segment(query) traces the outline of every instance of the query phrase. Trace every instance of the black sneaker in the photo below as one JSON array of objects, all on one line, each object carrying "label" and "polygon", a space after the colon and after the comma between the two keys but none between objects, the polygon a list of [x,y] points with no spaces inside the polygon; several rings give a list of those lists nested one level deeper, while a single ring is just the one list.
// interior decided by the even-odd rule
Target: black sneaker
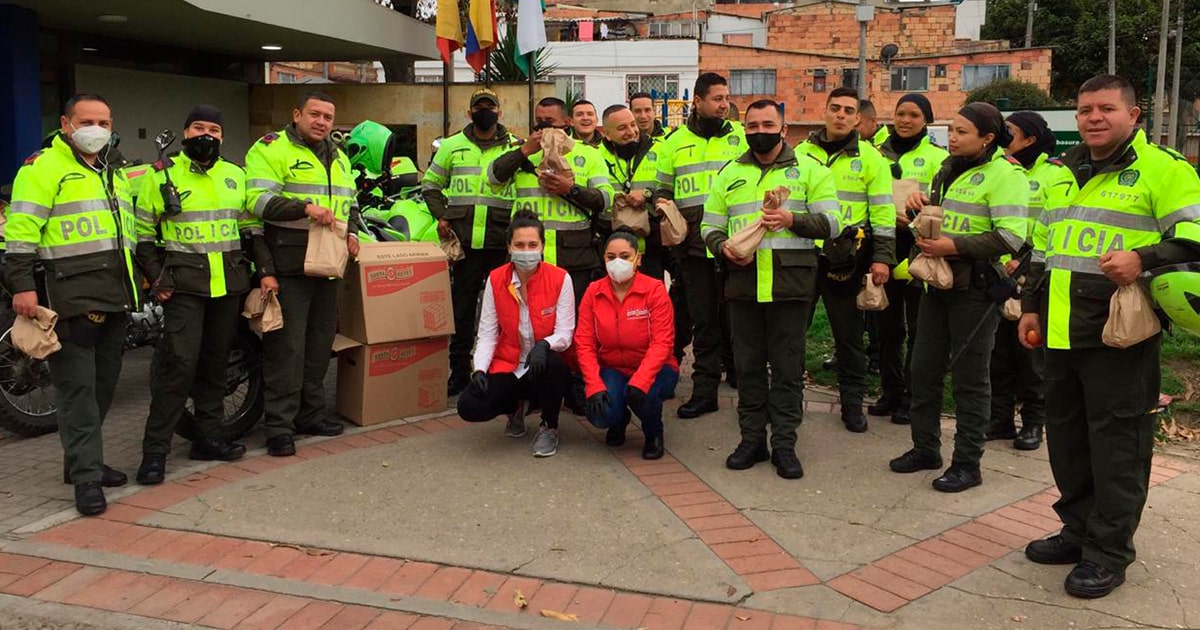
[{"label": "black sneaker", "polygon": [[979,465],[953,462],[943,475],[932,482],[932,486],[939,491],[949,493],[957,493],[982,484],[982,479]]},{"label": "black sneaker", "polygon": [[156,454],[145,454],[136,474],[136,480],[139,485],[157,485],[163,483],[165,476],[166,455]]},{"label": "black sneaker", "polygon": [[771,460],[776,469],[776,472],[779,477],[786,479],[798,479],[802,477],[804,473],[801,463],[793,450],[787,449],[774,449],[771,454]]},{"label": "black sneaker", "polygon": [[1040,425],[1024,425],[1014,440],[1013,447],[1018,450],[1027,451],[1037,450],[1041,446],[1043,439],[1043,427]]},{"label": "black sneaker", "polygon": [[1064,583],[1064,587],[1067,593],[1075,597],[1086,599],[1093,599],[1105,597],[1125,581],[1125,574],[1124,570],[1117,572],[1109,569],[1089,560],[1082,560],[1068,575]]},{"label": "black sneaker", "polygon": [[189,459],[199,461],[234,461],[243,457],[246,450],[243,444],[209,439],[201,439],[193,442],[189,452]]},{"label": "black sneaker", "polygon": [[911,473],[923,470],[936,470],[941,468],[943,464],[943,460],[939,454],[913,449],[890,461],[889,466],[893,472],[902,473]]},{"label": "black sneaker", "polygon": [[78,512],[84,516],[91,516],[98,515],[106,511],[107,505],[105,497],[100,482],[86,482],[75,485],[75,505]]},{"label": "black sneaker", "polygon": [[1033,562],[1040,564],[1053,565],[1058,565],[1079,563],[1082,559],[1082,548],[1067,542],[1062,535],[1058,534],[1047,538],[1030,542],[1025,548],[1024,552],[1026,557]]},{"label": "black sneaker", "polygon": [[[104,487],[119,487],[125,485],[129,479],[126,474],[107,465],[102,465],[102,472],[100,484]],[[72,483],[68,470],[64,461],[63,478],[63,483],[69,485]]]},{"label": "black sneaker", "polygon": [[295,430],[295,435],[308,435],[329,437],[342,435],[346,426],[341,422],[329,420],[322,420],[307,426],[297,426]]},{"label": "black sneaker", "polygon": [[1013,420],[1011,419],[998,421],[993,420],[986,432],[986,440],[1004,440],[1013,439],[1018,435]]},{"label": "black sneaker", "polygon": [[832,371],[837,369],[838,364],[836,356],[830,355],[822,362],[821,367],[823,370]]},{"label": "black sneaker", "polygon": [[677,410],[678,417],[685,419],[694,419],[706,414],[715,412],[719,410],[717,400],[704,398],[693,397],[682,405]]},{"label": "black sneaker", "polygon": [[911,421],[908,408],[902,408],[897,410],[892,414],[891,421],[893,424],[902,425],[909,425]]},{"label": "black sneaker", "polygon": [[868,422],[866,417],[862,411],[861,405],[853,407],[849,407],[843,406],[841,412],[842,421],[846,429],[851,432],[858,433],[862,433],[868,431]]},{"label": "black sneaker", "polygon": [[751,468],[756,464],[770,459],[770,454],[765,444],[742,441],[737,447],[734,452],[727,457],[726,462],[726,467],[733,470],[743,470]]},{"label": "black sneaker", "polygon": [[900,407],[900,400],[885,394],[874,403],[868,406],[867,412],[873,416],[889,416],[896,412]]},{"label": "black sneaker", "polygon": [[266,444],[268,451],[268,455],[275,457],[281,457],[294,456],[296,452],[293,435],[277,435],[267,439]]}]

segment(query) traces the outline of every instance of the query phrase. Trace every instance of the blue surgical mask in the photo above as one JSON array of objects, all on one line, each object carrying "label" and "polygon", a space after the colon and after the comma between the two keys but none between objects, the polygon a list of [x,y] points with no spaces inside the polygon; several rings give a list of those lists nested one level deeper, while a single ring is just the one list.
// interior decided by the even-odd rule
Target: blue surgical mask
[{"label": "blue surgical mask", "polygon": [[522,250],[509,252],[511,259],[515,267],[523,271],[530,271],[536,268],[538,264],[542,261],[542,251],[538,250]]}]

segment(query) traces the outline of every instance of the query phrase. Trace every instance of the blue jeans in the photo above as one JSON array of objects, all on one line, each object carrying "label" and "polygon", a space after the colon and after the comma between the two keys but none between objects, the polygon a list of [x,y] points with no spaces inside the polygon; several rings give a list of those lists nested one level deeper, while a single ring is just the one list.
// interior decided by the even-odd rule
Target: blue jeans
[{"label": "blue jeans", "polygon": [[663,431],[662,414],[663,394],[674,389],[679,379],[678,371],[668,366],[664,366],[656,377],[640,408],[627,410],[625,391],[630,379],[613,368],[601,368],[600,375],[604,383],[611,402],[608,415],[598,418],[588,417],[589,422],[599,428],[610,428],[624,425],[628,422],[630,410],[638,417],[641,422],[643,431],[647,436],[662,435]]}]

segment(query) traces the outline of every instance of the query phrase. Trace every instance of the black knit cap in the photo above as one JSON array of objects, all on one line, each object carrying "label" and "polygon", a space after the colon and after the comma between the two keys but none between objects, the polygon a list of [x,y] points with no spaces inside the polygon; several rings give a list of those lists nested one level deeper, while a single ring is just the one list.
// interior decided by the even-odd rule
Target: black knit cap
[{"label": "black knit cap", "polygon": [[1030,111],[1020,111],[1009,115],[1007,121],[1019,128],[1026,137],[1037,138],[1033,146],[1038,152],[1052,155],[1056,146],[1056,138],[1045,119],[1038,113]]},{"label": "black knit cap", "polygon": [[916,105],[923,114],[926,124],[932,124],[934,121],[934,114],[929,100],[924,95],[913,93],[909,93],[901,97],[897,103],[897,109],[901,104],[908,103],[912,103]]},{"label": "black knit cap", "polygon": [[214,123],[223,127],[223,116],[221,112],[217,107],[210,105],[198,105],[189,113],[185,121],[184,128],[189,127],[193,122],[200,121]]},{"label": "black knit cap", "polygon": [[982,102],[973,102],[963,107],[958,113],[973,123],[980,136],[994,133],[996,145],[1000,147],[1007,147],[1013,138],[1004,123],[1003,116],[995,106]]}]

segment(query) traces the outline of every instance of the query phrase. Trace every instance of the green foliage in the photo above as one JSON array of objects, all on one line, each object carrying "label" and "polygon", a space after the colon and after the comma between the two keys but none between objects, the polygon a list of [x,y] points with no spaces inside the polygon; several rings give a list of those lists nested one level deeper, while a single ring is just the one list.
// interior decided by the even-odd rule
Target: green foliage
[{"label": "green foliage", "polygon": [[968,94],[965,102],[986,102],[1008,110],[1040,109],[1056,107],[1060,104],[1052,97],[1033,84],[1013,79],[1001,79],[980,87]]},{"label": "green foliage", "polygon": [[[1109,26],[1107,0],[1038,0],[1035,14],[1033,45],[1054,47],[1051,93],[1061,101],[1074,99],[1079,86],[1090,77],[1106,72]],[[1162,0],[1117,0],[1116,9],[1117,73],[1130,78],[1143,99],[1153,92],[1153,82],[1157,59]],[[1007,39],[1015,46],[1023,46],[1029,0],[988,0],[986,21],[981,34],[984,39]],[[1187,69],[1200,69],[1200,12],[1191,6],[1185,6],[1183,80],[1196,75]],[[1173,61],[1173,41],[1168,51],[1169,63]],[[1189,88],[1186,84],[1184,98],[1189,97]],[[1175,26],[1173,13],[1171,27]]]},{"label": "green foliage", "polygon": [[[498,42],[489,56],[487,70],[490,80],[494,82],[522,82],[528,80],[516,62],[517,47],[516,20],[509,20],[505,36]],[[550,63],[548,59],[548,48],[544,48],[533,54],[534,77],[538,80],[547,80],[552,73],[557,69],[557,65]]]}]

